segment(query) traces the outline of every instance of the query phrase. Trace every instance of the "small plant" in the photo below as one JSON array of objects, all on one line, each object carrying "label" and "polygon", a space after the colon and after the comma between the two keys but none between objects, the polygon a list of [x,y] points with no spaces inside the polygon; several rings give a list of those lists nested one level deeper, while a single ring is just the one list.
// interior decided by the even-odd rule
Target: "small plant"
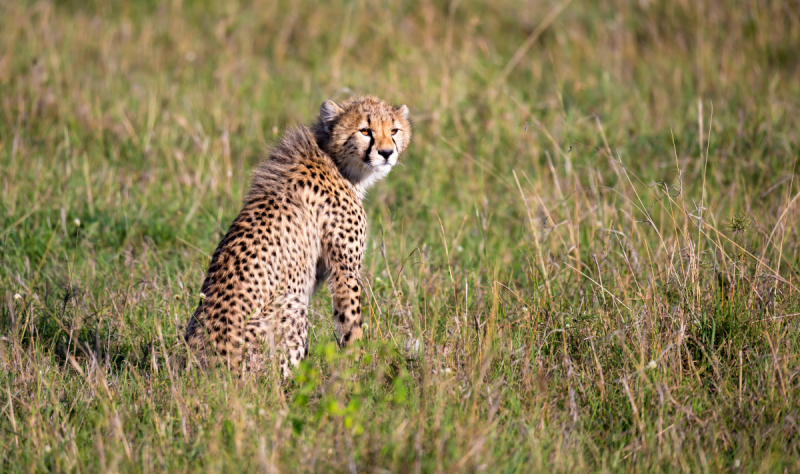
[{"label": "small plant", "polygon": [[726,228],[736,236],[741,236],[747,232],[750,228],[752,221],[743,211],[732,216],[726,224]]}]

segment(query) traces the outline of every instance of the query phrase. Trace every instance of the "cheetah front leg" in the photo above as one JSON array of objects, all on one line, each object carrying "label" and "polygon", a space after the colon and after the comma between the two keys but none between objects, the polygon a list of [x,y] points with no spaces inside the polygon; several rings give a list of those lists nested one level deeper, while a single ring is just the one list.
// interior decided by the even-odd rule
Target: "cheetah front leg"
[{"label": "cheetah front leg", "polygon": [[360,280],[359,276],[353,275],[344,275],[340,278],[335,278],[332,285],[334,323],[338,342],[341,347],[347,346],[351,341],[360,340],[363,334],[361,327],[362,326]]},{"label": "cheetah front leg", "polygon": [[329,287],[332,294],[334,323],[337,339],[340,347],[346,347],[349,342],[362,339],[361,288],[361,264],[364,246],[363,239],[358,237],[365,235],[352,230],[352,236],[340,234],[327,259],[328,267],[330,271]]}]

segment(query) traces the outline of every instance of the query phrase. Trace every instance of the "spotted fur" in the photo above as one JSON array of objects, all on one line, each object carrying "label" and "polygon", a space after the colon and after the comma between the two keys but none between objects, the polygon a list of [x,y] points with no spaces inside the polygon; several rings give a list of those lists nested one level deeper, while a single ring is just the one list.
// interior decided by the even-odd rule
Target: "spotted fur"
[{"label": "spotted fur", "polygon": [[412,138],[407,106],[393,107],[372,96],[350,99],[338,104],[328,100],[321,105],[319,117],[311,129],[302,126],[288,130],[271,152],[271,156],[254,171],[251,187],[242,209],[214,253],[202,289],[203,297],[188,324],[185,337],[198,361],[205,364],[215,359],[232,367],[256,370],[264,367],[272,349],[278,350],[282,377],[287,378],[295,366],[307,355],[308,305],[314,289],[328,276],[333,302],[334,325],[339,344],[343,346],[362,337],[361,292],[361,268],[364,251],[367,221],[361,202],[368,188],[389,173]]}]

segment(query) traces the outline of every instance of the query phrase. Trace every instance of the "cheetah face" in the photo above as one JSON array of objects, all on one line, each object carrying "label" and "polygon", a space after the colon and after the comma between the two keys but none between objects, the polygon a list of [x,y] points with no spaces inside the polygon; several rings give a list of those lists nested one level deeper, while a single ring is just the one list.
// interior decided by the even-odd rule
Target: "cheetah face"
[{"label": "cheetah face", "polygon": [[404,105],[399,107],[394,107],[371,97],[348,100],[339,105],[331,101],[325,101],[320,108],[320,121],[324,126],[327,136],[323,147],[330,154],[345,177],[355,184],[367,187],[376,181],[386,176],[398,160],[399,156],[409,143],[411,134],[408,108]]}]

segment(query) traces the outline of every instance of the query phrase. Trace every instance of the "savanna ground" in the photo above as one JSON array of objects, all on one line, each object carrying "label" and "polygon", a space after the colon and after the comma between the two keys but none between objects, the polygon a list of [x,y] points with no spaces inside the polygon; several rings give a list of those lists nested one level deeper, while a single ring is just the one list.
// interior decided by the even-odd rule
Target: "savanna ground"
[{"label": "savanna ground", "polygon": [[[633,1],[343,2],[0,2],[0,469],[4,472],[226,472],[703,471],[788,472],[800,470],[800,218],[798,157],[800,135],[800,4],[796,1]],[[210,254],[238,211],[250,173],[285,127],[313,120],[323,99],[343,99],[352,93],[371,93],[412,109],[415,138],[402,164],[365,199],[371,225],[365,273],[366,340],[359,348],[342,352],[334,345],[329,295],[314,296],[309,357],[286,387],[271,377],[241,377],[226,370],[186,371],[178,362],[186,349],[181,336],[197,299]]]}]

